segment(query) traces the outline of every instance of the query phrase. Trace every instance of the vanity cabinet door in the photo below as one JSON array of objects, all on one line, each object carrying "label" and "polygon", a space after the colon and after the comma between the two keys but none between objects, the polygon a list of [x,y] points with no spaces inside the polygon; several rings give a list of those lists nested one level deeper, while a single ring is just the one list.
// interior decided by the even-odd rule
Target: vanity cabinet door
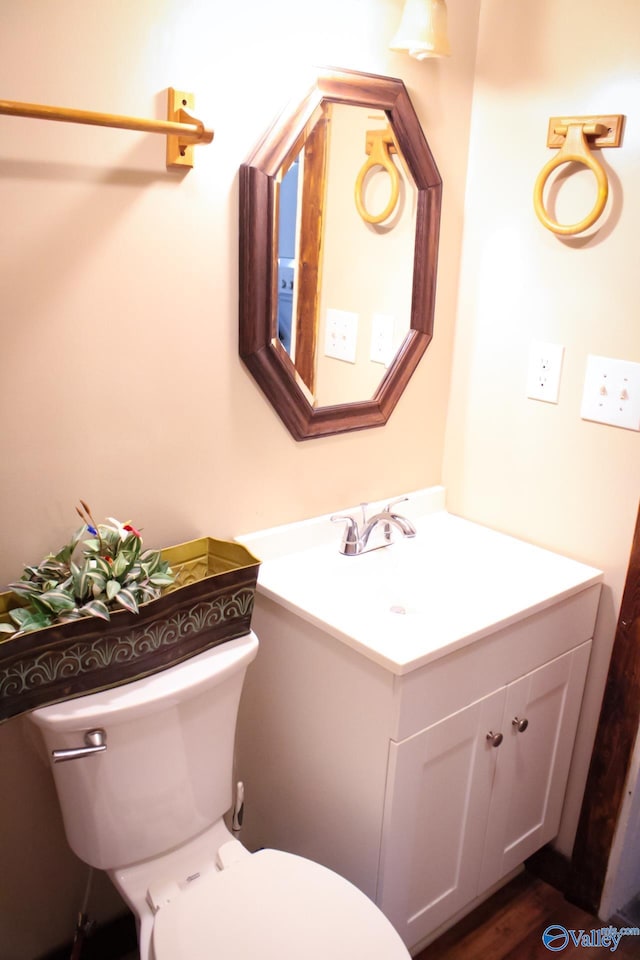
[{"label": "vanity cabinet door", "polygon": [[377,902],[411,949],[557,835],[591,646],[590,641],[401,742],[391,742],[385,808]]},{"label": "vanity cabinet door", "polygon": [[508,685],[502,730],[504,738],[499,750],[487,828],[479,892],[483,891],[508,873],[556,835],[558,831],[590,652],[591,643],[588,642]]},{"label": "vanity cabinet door", "polygon": [[486,736],[489,731],[499,731],[504,711],[505,687],[401,742],[391,741],[377,902],[408,945],[414,945],[476,896],[493,778],[500,750],[492,747]]}]

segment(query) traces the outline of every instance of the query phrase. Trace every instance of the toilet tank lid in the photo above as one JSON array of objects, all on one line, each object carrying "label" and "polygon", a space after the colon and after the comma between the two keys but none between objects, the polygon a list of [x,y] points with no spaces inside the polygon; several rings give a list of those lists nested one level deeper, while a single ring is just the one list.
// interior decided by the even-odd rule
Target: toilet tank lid
[{"label": "toilet tank lid", "polygon": [[408,952],[396,931],[376,906],[357,888],[333,872],[303,858],[273,850],[263,850],[240,860],[218,873],[205,875],[159,911],[155,917],[153,942],[156,960],[172,960],[178,955],[194,960],[210,960],[214,957],[260,958],[264,960],[281,960],[285,957],[303,956],[309,960],[352,960],[357,956],[365,956],[370,960],[409,960]]},{"label": "toilet tank lid", "polygon": [[243,668],[254,659],[258,648],[258,641],[255,633],[251,632],[243,636],[220,644],[152,675],[115,687],[33,710],[28,717],[39,726],[59,731],[80,729],[88,725],[97,725],[99,721],[123,722],[164,709],[223,681],[233,673]]}]

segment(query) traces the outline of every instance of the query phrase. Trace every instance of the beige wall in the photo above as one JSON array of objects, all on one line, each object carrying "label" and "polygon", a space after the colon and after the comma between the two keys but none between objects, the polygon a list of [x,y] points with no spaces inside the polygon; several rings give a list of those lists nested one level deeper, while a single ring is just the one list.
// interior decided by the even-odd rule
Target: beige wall
[{"label": "beige wall", "polygon": [[[113,513],[143,525],[150,546],[204,534],[226,536],[444,480],[455,511],[604,568],[607,581],[560,847],[571,845],[637,510],[640,449],[637,434],[580,421],[579,406],[586,355],[594,353],[640,361],[636,224],[639,218],[640,7],[632,0],[612,0],[604,16],[595,0],[483,1],[466,206],[464,192],[479,0],[449,0],[453,59],[419,64],[386,51],[399,17],[401,0],[324,0],[320,21],[317,5],[271,0],[232,5],[215,0],[24,1],[4,8],[0,43],[0,89],[4,98],[142,115],[163,115],[163,89],[170,84],[196,92],[197,110],[217,131],[213,145],[197,149],[195,169],[183,177],[165,173],[161,138],[0,117],[0,282],[3,340],[0,356],[0,405],[4,432],[0,479],[2,534],[0,584],[61,540],[75,524],[73,506],[83,496],[100,516]],[[387,428],[296,445],[275,416],[237,358],[237,168],[313,62],[404,77],[444,179],[444,201],[435,338]],[[49,775],[28,741],[26,723],[13,720],[0,729],[2,874],[0,928],[3,960],[29,960],[71,935],[86,873],[66,848]],[[603,154],[613,188],[607,221],[592,239],[567,242],[550,235],[535,219],[531,203],[532,183],[549,153],[545,145],[546,122],[553,113],[625,112],[627,124],[623,148]],[[559,405],[552,406],[525,399],[528,343],[534,338],[563,343],[566,349]],[[106,884],[100,884],[90,906],[101,917],[117,908]],[[575,202],[591,202],[589,179],[580,174]],[[449,393],[454,324],[456,328],[454,379]]]},{"label": "beige wall", "polygon": [[[22,566],[58,546],[75,526],[74,504],[83,496],[99,517],[114,514],[144,527],[147,545],[162,545],[203,534],[227,536],[440,481],[457,293],[470,110],[479,0],[451,10],[451,30],[458,55],[450,61],[419,64],[386,49],[400,16],[401,0],[325,0],[319,5],[290,0],[248,0],[244,3],[197,0],[24,0],[3,6],[0,36],[0,87],[2,98],[145,116],[162,116],[167,85],[195,92],[198,114],[216,129],[214,144],[196,149],[196,167],[184,177],[165,173],[163,139],[144,135],[0,117],[0,280],[1,298],[0,405],[3,427],[0,494],[2,540],[0,584],[19,576]],[[328,64],[403,77],[406,82],[440,168],[445,185],[435,339],[386,429],[296,444],[265,401],[237,357],[237,170],[260,136],[294,91],[305,89],[310,64]],[[0,791],[0,941],[3,960],[29,960],[71,936],[86,874],[66,848],[49,775],[28,742],[26,723],[13,720],[0,729],[3,787]],[[113,913],[114,899],[101,884],[89,904],[95,916]]]},{"label": "beige wall", "polygon": [[[595,354],[640,362],[638,226],[640,214],[640,4],[626,0],[613,0],[604,8],[593,0],[540,0],[536,3],[515,3],[511,0],[483,0],[474,98],[454,372],[449,411],[444,480],[449,489],[449,507],[456,512],[600,567],[605,573],[605,586],[560,846],[570,850],[605,677],[638,506],[640,471],[640,439],[637,433],[582,421],[579,414],[586,357]],[[560,114],[587,114],[595,111],[627,115],[623,149],[600,151],[609,175],[612,197],[602,226],[590,237],[563,241],[543,228],[533,213],[532,192],[537,173],[552,153],[545,147],[548,118]],[[526,399],[527,352],[532,338],[566,346],[559,403],[552,405]],[[562,187],[574,193],[561,201],[574,209],[557,212],[568,223],[582,218],[595,200],[591,174],[584,170]],[[629,843],[640,888],[638,836]]]}]

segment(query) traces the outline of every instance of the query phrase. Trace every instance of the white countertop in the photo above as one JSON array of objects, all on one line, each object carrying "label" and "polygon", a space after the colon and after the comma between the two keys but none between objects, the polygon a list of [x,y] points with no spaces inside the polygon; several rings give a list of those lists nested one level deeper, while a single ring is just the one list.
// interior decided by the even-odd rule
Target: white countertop
[{"label": "white countertop", "polygon": [[[409,501],[394,508],[413,522],[417,531],[416,538],[398,538],[389,546],[353,557],[340,554],[341,527],[325,516],[236,538],[262,559],[257,592],[271,599],[395,673],[401,675],[546,608],[603,580],[601,571],[447,513],[444,507],[444,489],[438,487],[409,494]],[[337,513],[351,512],[358,517],[358,507]]]}]

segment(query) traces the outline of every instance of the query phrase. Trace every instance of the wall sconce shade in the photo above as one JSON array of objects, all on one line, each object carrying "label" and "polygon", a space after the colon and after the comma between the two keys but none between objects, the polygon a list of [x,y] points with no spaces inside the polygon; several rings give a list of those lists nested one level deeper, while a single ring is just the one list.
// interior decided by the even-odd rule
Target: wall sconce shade
[{"label": "wall sconce shade", "polygon": [[406,0],[399,28],[390,46],[390,50],[407,51],[409,55],[419,60],[440,56],[449,56],[451,51],[447,33],[447,10],[445,0]]}]

